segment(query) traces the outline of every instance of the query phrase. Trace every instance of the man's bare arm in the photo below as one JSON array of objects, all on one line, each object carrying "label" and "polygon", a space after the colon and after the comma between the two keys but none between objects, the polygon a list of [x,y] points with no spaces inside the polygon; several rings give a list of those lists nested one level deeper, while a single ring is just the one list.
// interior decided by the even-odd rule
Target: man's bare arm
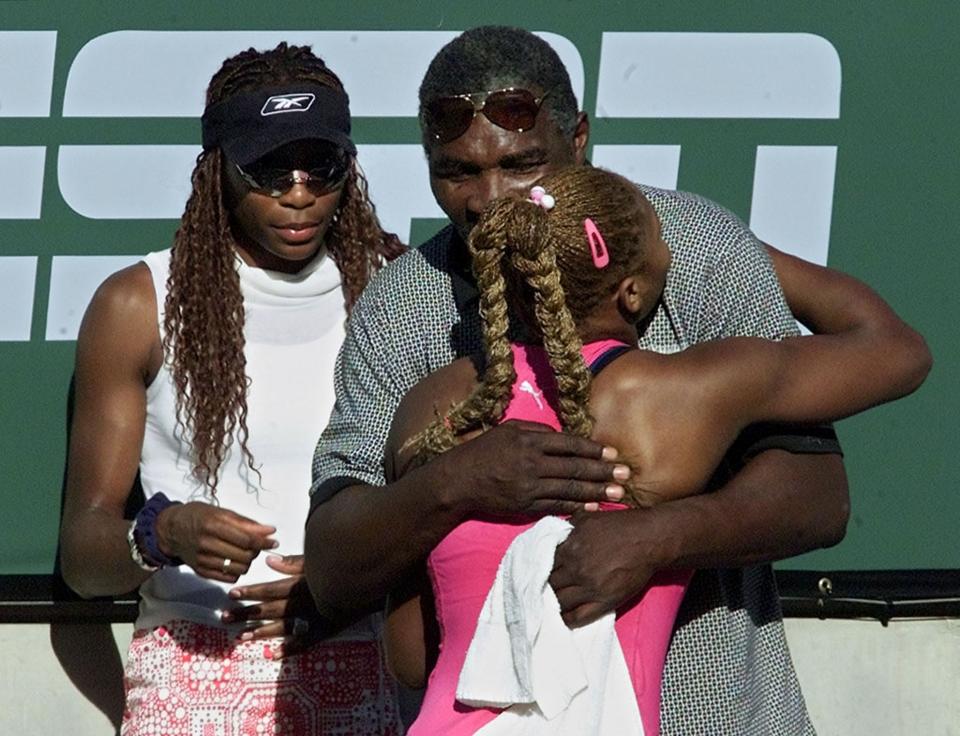
[{"label": "man's bare arm", "polygon": [[795,454],[781,450],[768,450],[757,455],[722,488],[713,493],[686,497],[650,508],[600,514],[580,514],[575,519],[575,531],[558,550],[552,581],[568,625],[582,625],[612,610],[645,586],[656,570],[730,568],[778,560],[837,544],[844,536],[849,515],[849,496],[842,460],[838,454]]},{"label": "man's bare arm", "polygon": [[603,446],[593,441],[555,432],[544,426],[525,422],[507,422],[441,455],[384,487],[359,485],[347,488],[317,507],[307,524],[305,548],[307,579],[320,612],[332,620],[342,622],[381,604],[383,599],[461,520],[474,515],[572,513],[588,505],[622,495],[622,487],[612,497],[608,489],[629,472],[625,466],[615,464]]}]

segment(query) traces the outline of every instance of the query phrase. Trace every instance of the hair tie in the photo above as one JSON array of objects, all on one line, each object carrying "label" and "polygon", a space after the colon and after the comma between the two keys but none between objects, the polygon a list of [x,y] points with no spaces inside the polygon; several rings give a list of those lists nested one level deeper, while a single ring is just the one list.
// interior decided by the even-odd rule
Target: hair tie
[{"label": "hair tie", "polygon": [[555,199],[552,195],[548,194],[542,186],[534,186],[530,192],[529,201],[530,201],[547,211],[551,210],[556,204]]},{"label": "hair tie", "polygon": [[605,267],[609,264],[609,254],[604,240],[599,230],[591,218],[584,219],[584,227],[589,244],[594,265],[597,269],[601,269]]}]

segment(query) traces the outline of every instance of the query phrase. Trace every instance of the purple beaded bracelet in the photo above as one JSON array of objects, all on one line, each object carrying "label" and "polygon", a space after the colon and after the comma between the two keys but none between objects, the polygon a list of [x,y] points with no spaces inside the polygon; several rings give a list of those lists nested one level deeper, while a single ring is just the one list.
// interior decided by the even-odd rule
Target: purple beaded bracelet
[{"label": "purple beaded bracelet", "polygon": [[132,535],[136,545],[142,553],[143,561],[156,568],[183,565],[183,560],[177,557],[169,557],[160,550],[156,532],[157,518],[161,511],[171,506],[180,504],[181,502],[169,500],[163,493],[156,493],[148,499],[143,507],[136,515],[133,526]]}]

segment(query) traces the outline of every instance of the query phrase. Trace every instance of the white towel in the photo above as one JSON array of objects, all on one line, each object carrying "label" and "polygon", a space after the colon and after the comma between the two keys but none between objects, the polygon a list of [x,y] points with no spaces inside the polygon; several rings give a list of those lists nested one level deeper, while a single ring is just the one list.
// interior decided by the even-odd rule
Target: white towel
[{"label": "white towel", "polygon": [[458,681],[457,700],[470,706],[505,708],[503,712],[476,733],[488,736],[503,734],[527,736],[572,734],[606,736],[643,736],[642,723],[627,666],[614,629],[613,612],[588,625],[571,630],[563,623],[557,598],[548,582],[556,547],[566,539],[573,527],[565,520],[547,516],[514,540],[502,559],[494,582],[486,599]]}]

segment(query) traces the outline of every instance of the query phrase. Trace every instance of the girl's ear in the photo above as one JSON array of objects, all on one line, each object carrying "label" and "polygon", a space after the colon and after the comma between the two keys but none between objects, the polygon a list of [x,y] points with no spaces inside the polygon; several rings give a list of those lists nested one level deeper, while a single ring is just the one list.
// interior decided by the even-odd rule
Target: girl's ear
[{"label": "girl's ear", "polygon": [[636,276],[627,276],[620,282],[617,292],[617,302],[621,313],[633,316],[638,318],[646,306],[648,285]]}]

